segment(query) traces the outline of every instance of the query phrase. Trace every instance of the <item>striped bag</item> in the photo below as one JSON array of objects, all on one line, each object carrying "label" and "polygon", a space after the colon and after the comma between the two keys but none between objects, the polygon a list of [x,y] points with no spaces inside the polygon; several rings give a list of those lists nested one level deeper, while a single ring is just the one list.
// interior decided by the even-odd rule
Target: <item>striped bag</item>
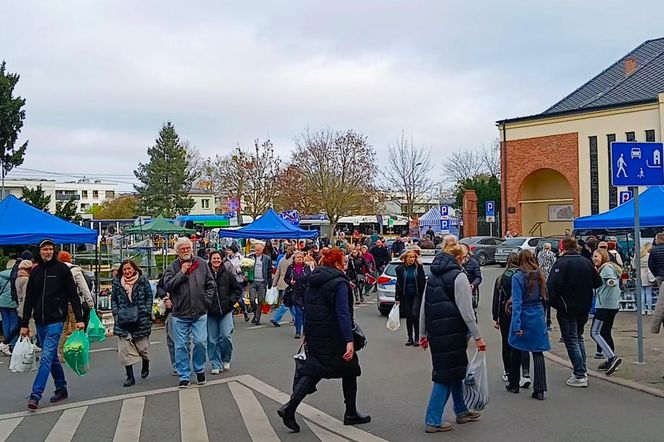
[{"label": "striped bag", "polygon": [[472,410],[480,411],[485,408],[489,401],[488,373],[487,371],[485,351],[476,351],[474,356],[467,369],[466,377],[463,382],[463,393],[464,401],[467,407]]}]

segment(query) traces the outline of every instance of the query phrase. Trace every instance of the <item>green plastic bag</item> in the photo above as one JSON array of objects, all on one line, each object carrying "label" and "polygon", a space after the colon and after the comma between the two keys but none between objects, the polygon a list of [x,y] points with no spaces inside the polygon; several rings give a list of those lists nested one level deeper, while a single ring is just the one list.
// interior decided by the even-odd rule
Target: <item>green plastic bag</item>
[{"label": "green plastic bag", "polygon": [[88,371],[89,367],[89,343],[87,335],[82,331],[76,329],[66,341],[63,348],[63,353],[66,364],[78,375],[81,376],[85,375]]},{"label": "green plastic bag", "polygon": [[94,308],[90,310],[90,317],[87,329],[87,335],[89,342],[101,342],[105,341],[106,337],[106,331],[104,326],[100,319],[97,315]]}]

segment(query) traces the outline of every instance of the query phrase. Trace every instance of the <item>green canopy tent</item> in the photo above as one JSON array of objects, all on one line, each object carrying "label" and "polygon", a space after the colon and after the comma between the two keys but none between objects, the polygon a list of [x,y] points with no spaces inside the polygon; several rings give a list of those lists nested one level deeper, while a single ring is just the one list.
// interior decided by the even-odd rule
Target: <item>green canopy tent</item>
[{"label": "green canopy tent", "polygon": [[[141,225],[124,230],[124,235],[161,235],[165,236],[165,241],[163,242],[162,253],[163,258],[162,262],[162,274],[168,263],[168,240],[169,235],[177,234],[178,235],[190,235],[197,232],[194,230],[178,226],[164,218],[160,216],[146,224]],[[148,263],[152,263],[149,254],[152,248],[148,249]],[[151,264],[148,267],[148,277],[151,277]]]}]

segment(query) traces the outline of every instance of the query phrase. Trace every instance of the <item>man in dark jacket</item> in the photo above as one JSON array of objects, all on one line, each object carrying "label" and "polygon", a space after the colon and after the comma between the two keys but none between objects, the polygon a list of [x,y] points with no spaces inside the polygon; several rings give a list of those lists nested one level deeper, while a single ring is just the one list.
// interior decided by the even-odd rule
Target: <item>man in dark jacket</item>
[{"label": "man in dark jacket", "polygon": [[[170,295],[170,299],[165,302],[167,308],[172,308],[173,326],[175,337],[175,349],[176,369],[180,380],[179,387],[184,388],[189,386],[192,364],[199,385],[206,383],[205,370],[207,339],[207,313],[216,289],[214,279],[205,261],[193,255],[193,247],[191,241],[187,238],[179,238],[174,246],[179,258],[169,266],[163,276],[164,288]],[[189,343],[191,339],[193,348],[190,361]]]},{"label": "man in dark jacket", "polygon": [[27,406],[31,410],[37,409],[50,374],[54,378],[55,394],[49,399],[52,404],[68,398],[67,385],[63,369],[57,355],[58,344],[63,330],[63,325],[67,318],[69,303],[75,316],[77,330],[81,330],[85,328],[80,300],[72,274],[67,266],[56,259],[54,255],[55,251],[54,243],[48,239],[42,241],[39,246],[39,257],[37,267],[33,269],[28,280],[23,313],[21,319],[21,336],[29,336],[29,319],[34,318],[42,350],[40,364]]},{"label": "man in dark jacket", "polygon": [[384,268],[388,265],[391,259],[389,252],[382,241],[378,240],[375,246],[369,251],[374,257],[376,264],[377,270],[379,274],[383,272]]},{"label": "man in dark jacket", "polygon": [[405,244],[401,237],[398,237],[394,242],[392,245],[392,256],[397,257],[401,255],[405,249]]},{"label": "man in dark jacket", "polygon": [[591,308],[594,289],[599,288],[602,284],[602,280],[592,263],[583,257],[579,252],[576,238],[569,236],[562,240],[563,253],[552,268],[547,282],[548,294],[551,306],[557,310],[557,317],[562,335],[569,357],[574,368],[574,373],[566,382],[569,387],[588,387],[586,356],[583,334],[585,325]]},{"label": "man in dark jacket", "polygon": [[655,244],[650,253],[648,260],[648,267],[652,274],[657,278],[664,279],[664,233],[657,233],[655,240]]}]

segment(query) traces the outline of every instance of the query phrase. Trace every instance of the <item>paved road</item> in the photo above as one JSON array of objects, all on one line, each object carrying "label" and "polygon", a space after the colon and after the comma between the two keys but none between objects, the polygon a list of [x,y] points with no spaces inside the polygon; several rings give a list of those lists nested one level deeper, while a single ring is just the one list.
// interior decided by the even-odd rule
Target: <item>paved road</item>
[{"label": "paved road", "polygon": [[[575,390],[564,385],[569,370],[548,362],[549,394],[544,402],[533,401],[527,391],[517,396],[505,392],[501,379],[500,336],[490,325],[490,287],[501,269],[490,267],[483,270],[486,280],[482,287],[482,300],[479,311],[483,334],[489,346],[488,356],[491,386],[491,401],[480,422],[456,427],[453,433],[432,436],[423,434],[423,417],[431,386],[429,352],[403,346],[406,331],[390,332],[384,327],[385,319],[379,316],[374,303],[359,307],[356,315],[369,337],[369,346],[360,353],[363,374],[359,382],[359,408],[372,414],[373,422],[356,428],[342,426],[343,402],[339,380],[322,381],[315,395],[308,397],[299,417],[303,431],[299,434],[289,434],[276,415],[276,410],[290,391],[294,363],[291,356],[298,349],[292,326],[285,324],[280,328],[247,326],[242,320],[236,320],[236,350],[232,371],[210,379],[207,385],[180,391],[176,388],[177,378],[171,376],[163,331],[155,331],[152,336],[153,367],[150,377],[129,389],[122,387],[123,373],[113,349],[114,339],[95,345],[91,370],[86,377],[77,377],[67,370],[71,399],[58,406],[44,405],[37,413],[24,412],[24,406],[33,375],[11,374],[6,370],[8,359],[0,368],[1,399],[0,404],[0,441],[73,440],[195,440],[270,441],[275,440],[326,441],[369,440],[413,441],[452,437],[460,441],[497,440],[582,441],[660,441],[664,430],[661,418],[664,400],[593,379],[589,389]],[[446,410],[446,418],[452,419],[451,410]]]}]

